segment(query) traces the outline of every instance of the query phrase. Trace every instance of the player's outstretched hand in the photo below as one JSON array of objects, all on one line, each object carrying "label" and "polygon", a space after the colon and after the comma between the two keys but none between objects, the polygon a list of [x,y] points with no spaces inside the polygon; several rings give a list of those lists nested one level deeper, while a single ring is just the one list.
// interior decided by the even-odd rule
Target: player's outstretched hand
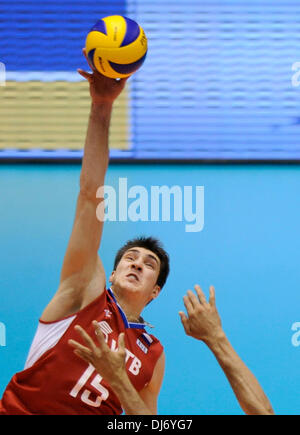
[{"label": "player's outstretched hand", "polygon": [[223,333],[221,320],[216,308],[215,297],[215,290],[213,286],[210,287],[209,292],[210,292],[209,301],[207,302],[205,295],[199,285],[195,285],[195,289],[197,296],[189,289],[183,300],[187,311],[188,317],[184,312],[180,311],[179,314],[186,334],[199,340],[203,341],[207,344]]},{"label": "player's outstretched hand", "polygon": [[124,333],[120,333],[118,341],[118,348],[116,351],[112,351],[107,344],[97,321],[93,321],[93,325],[95,329],[98,345],[96,345],[94,341],[82,327],[78,325],[75,326],[76,331],[79,333],[86,345],[85,346],[74,340],[69,340],[68,344],[74,348],[74,353],[85,361],[93,365],[98,372],[108,383],[113,384],[121,379],[126,372],[125,365],[126,352],[125,349],[125,338]]},{"label": "player's outstretched hand", "polygon": [[87,57],[85,47],[82,51],[89,65],[94,72],[90,73],[81,69],[77,69],[78,73],[88,81],[90,86],[90,93],[93,104],[113,103],[116,98],[117,98],[124,88],[128,78],[118,80],[106,77],[100,73],[96,70],[92,68]]}]

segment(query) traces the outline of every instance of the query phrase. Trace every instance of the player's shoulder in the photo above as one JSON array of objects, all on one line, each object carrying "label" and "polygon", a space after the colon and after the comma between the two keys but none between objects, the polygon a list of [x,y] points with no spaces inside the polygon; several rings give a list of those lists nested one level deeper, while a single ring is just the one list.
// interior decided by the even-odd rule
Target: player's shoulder
[{"label": "player's shoulder", "polygon": [[148,333],[145,329],[140,329],[142,330],[136,330],[136,343],[139,348],[146,354],[151,353],[152,355],[155,354],[158,356],[162,353],[164,349],[162,344],[158,338],[152,334]]},{"label": "player's shoulder", "polygon": [[142,336],[144,340],[145,340],[147,344],[151,345],[155,343],[160,343],[160,340],[154,335],[150,333],[148,333],[145,329],[142,333]]}]

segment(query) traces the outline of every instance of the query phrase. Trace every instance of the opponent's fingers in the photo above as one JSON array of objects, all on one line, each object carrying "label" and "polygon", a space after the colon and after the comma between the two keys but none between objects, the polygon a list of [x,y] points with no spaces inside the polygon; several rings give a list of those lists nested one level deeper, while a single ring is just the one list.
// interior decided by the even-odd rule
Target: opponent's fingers
[{"label": "opponent's fingers", "polygon": [[193,310],[193,306],[188,296],[186,294],[183,298],[183,301],[188,314],[188,315],[193,314],[191,313],[195,310]]},{"label": "opponent's fingers", "polygon": [[209,291],[209,302],[212,307],[216,307],[215,290],[214,286],[210,286]]},{"label": "opponent's fingers", "polygon": [[180,311],[179,313],[180,319],[181,317],[181,322],[186,333],[188,334],[190,329],[189,330],[188,318],[186,316],[184,312]]},{"label": "opponent's fingers", "polygon": [[187,298],[188,297],[190,302],[194,309],[199,308],[199,301],[196,295],[190,290],[188,290],[187,294]]},{"label": "opponent's fingers", "polygon": [[86,343],[90,350],[95,351],[96,351],[96,346],[94,342],[90,336],[88,334],[80,325],[76,325],[75,328],[76,331],[80,334],[84,341]]},{"label": "opponent's fingers", "polygon": [[201,304],[203,305],[207,304],[206,298],[204,293],[203,292],[201,288],[197,283],[194,287],[196,292],[198,296],[198,298]]}]

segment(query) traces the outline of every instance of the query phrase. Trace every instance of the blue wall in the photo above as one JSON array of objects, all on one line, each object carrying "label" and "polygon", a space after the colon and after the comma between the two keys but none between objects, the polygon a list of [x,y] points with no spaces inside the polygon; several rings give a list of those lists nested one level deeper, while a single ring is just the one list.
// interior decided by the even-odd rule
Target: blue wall
[{"label": "blue wall", "polygon": [[20,71],[24,72],[37,71],[43,72],[58,71],[75,71],[79,68],[86,68],[86,62],[82,55],[81,49],[84,45],[87,34],[96,21],[105,16],[118,14],[123,16],[126,11],[126,2],[122,0],[114,0],[97,2],[90,0],[67,0],[63,2],[48,0],[41,2],[37,0],[16,0],[12,2],[0,0],[0,6],[1,16],[0,35],[6,42],[0,48],[0,60],[6,64],[7,71]]},{"label": "blue wall", "polygon": [[[0,46],[0,61],[6,64],[7,80],[51,80],[57,80],[49,73],[57,71],[64,72],[68,80],[73,80],[78,67],[86,68],[86,62],[81,52],[88,31],[100,17],[113,14],[125,14],[136,20],[145,30],[150,45],[144,66],[131,78],[131,122],[130,127],[132,148],[128,154],[133,159],[153,159],[282,160],[300,160],[299,133],[299,23],[300,1],[253,0],[249,3],[242,0],[210,1],[187,0],[183,2],[168,0],[141,1],[137,0],[113,0],[107,1],[75,0],[56,1],[20,0],[8,1],[0,0],[0,37],[5,43]],[[8,151],[8,155],[24,157],[20,152]],[[128,157],[127,153],[115,153],[116,157]]]},{"label": "blue wall", "polygon": [[[183,222],[150,222],[106,223],[101,252],[107,274],[111,271],[114,255],[119,246],[130,237],[142,234],[151,234],[160,238],[171,255],[171,276],[160,297],[145,310],[145,318],[156,326],[154,332],[164,344],[167,356],[166,374],[159,402],[159,413],[167,414],[239,414],[241,411],[223,373],[205,345],[185,336],[177,312],[183,308],[182,297],[197,282],[207,291],[210,283],[216,286],[217,303],[227,335],[240,355],[257,376],[278,414],[300,414],[299,388],[300,380],[299,364],[300,348],[292,345],[292,324],[300,321],[299,306],[300,299],[299,292],[300,275],[299,264],[300,168],[296,166],[206,166],[114,165],[109,168],[106,184],[116,186],[120,177],[128,177],[128,186],[142,185],[149,189],[155,179],[155,185],[205,186],[205,227],[200,233],[186,233]],[[73,222],[80,166],[10,166],[0,166],[1,210],[0,249],[0,321],[6,325],[6,346],[0,347],[0,392],[2,392],[12,375],[22,369],[35,330],[37,319],[57,288],[61,265]]]},{"label": "blue wall", "polygon": [[[299,31],[297,18],[300,11],[300,3],[294,0],[279,2],[271,0],[253,0],[249,2],[242,0],[187,0],[183,2],[171,0],[159,0],[145,1],[127,0],[129,12],[143,26],[149,41],[149,49],[147,59],[140,71],[134,78],[132,100],[134,124],[133,130],[135,158],[174,158],[237,160],[274,160],[299,159],[299,76],[299,66],[292,72],[292,65],[300,61],[298,46]],[[293,86],[292,80],[298,83]]]}]

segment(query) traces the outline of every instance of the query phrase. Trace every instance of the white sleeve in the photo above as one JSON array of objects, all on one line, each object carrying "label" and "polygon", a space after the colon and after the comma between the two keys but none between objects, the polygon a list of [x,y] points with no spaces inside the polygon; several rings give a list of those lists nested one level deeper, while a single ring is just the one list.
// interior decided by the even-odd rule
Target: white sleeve
[{"label": "white sleeve", "polygon": [[31,367],[45,352],[56,345],[60,339],[64,334],[76,316],[76,315],[64,319],[56,322],[46,323],[40,321],[32,343],[29,352],[25,365],[24,369]]}]

